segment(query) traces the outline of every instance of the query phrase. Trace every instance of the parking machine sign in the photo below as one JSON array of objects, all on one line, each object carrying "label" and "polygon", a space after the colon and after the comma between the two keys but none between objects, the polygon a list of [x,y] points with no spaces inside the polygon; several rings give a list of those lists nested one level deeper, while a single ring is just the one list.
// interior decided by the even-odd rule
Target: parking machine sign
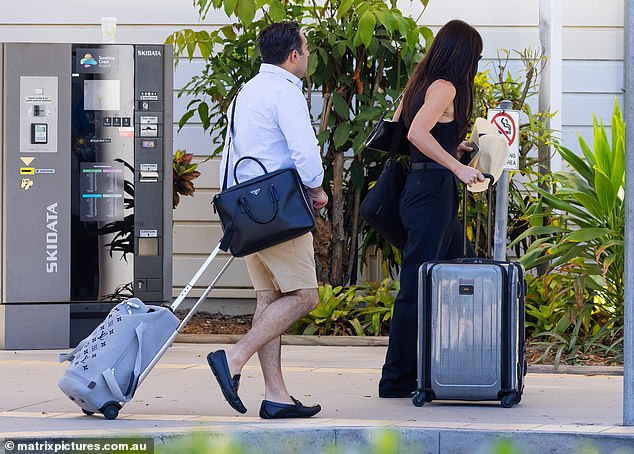
[{"label": "parking machine sign", "polygon": [[489,109],[488,114],[488,120],[497,127],[500,133],[509,143],[509,157],[505,169],[515,170],[519,168],[519,112],[515,110],[511,110]]}]

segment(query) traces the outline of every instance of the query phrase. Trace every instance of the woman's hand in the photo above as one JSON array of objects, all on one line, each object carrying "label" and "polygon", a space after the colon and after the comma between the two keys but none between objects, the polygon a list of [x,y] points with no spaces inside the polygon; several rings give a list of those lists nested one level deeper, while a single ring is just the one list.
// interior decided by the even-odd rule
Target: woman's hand
[{"label": "woman's hand", "polygon": [[462,141],[458,146],[457,151],[457,155],[458,159],[460,159],[464,153],[468,153],[473,151],[474,149],[471,142],[467,141]]},{"label": "woman's hand", "polygon": [[485,181],[485,178],[481,172],[474,168],[461,164],[459,164],[454,173],[462,182],[470,186],[477,182],[481,182]]}]

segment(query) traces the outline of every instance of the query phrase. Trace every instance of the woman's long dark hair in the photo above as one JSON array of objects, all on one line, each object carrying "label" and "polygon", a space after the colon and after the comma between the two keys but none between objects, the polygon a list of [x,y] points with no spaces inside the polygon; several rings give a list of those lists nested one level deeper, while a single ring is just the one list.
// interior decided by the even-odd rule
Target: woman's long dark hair
[{"label": "woman's long dark hair", "polygon": [[420,99],[434,80],[441,79],[450,81],[456,89],[456,95],[454,99],[455,118],[458,124],[461,138],[465,136],[473,109],[473,92],[474,80],[483,46],[482,38],[472,26],[460,20],[452,20],[444,25],[439,31],[423,60],[418,64],[406,86],[403,98],[402,116],[406,126],[410,126],[424,99]]}]

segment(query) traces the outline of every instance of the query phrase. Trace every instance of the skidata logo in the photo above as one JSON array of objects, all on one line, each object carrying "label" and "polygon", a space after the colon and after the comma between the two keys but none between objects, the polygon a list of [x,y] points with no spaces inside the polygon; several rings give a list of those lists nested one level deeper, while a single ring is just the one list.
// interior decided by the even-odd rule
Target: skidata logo
[{"label": "skidata logo", "polygon": [[80,64],[84,66],[85,68],[89,68],[97,65],[97,62],[94,57],[90,53],[86,53],[82,59],[80,60]]}]

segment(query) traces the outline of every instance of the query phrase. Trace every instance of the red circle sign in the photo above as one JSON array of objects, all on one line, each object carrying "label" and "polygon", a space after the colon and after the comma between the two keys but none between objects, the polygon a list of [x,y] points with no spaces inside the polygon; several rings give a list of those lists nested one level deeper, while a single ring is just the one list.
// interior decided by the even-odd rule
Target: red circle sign
[{"label": "red circle sign", "polygon": [[491,120],[491,121],[498,129],[507,140],[509,145],[510,145],[515,141],[517,133],[517,127],[514,120],[510,115],[505,112],[500,112],[495,114]]}]

